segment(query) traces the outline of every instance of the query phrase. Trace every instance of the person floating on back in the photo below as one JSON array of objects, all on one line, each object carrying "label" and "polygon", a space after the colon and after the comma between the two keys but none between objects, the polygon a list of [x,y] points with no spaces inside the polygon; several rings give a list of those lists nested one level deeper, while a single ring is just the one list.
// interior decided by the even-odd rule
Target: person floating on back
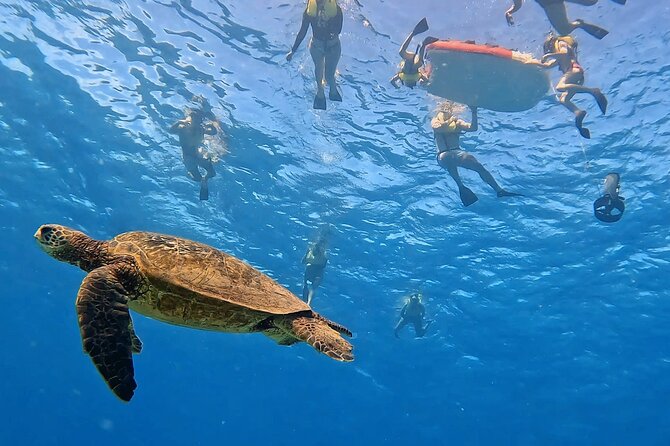
[{"label": "person floating on back", "polygon": [[[602,39],[608,34],[607,30],[579,19],[572,21],[568,20],[565,2],[587,6],[591,6],[596,4],[598,0],[535,0],[544,10],[551,24],[558,33],[563,36],[570,34],[574,30],[579,28],[598,39]],[[521,8],[523,4],[523,0],[513,0],[513,5],[506,11],[505,16],[508,24],[513,26],[513,14]],[[616,3],[624,5],[627,0],[611,0]]]},{"label": "person floating on back", "polygon": [[394,335],[398,339],[400,330],[406,325],[410,323],[414,325],[415,333],[416,337],[423,337],[426,333],[433,320],[429,320],[424,326],[425,308],[421,301],[422,295],[419,293],[413,293],[407,300],[401,311],[399,320],[394,329]]},{"label": "person floating on back", "polygon": [[577,61],[577,42],[573,37],[569,36],[560,37],[550,34],[544,42],[544,55],[541,60],[548,67],[558,66],[563,75],[556,86],[556,90],[560,92],[559,101],[569,110],[575,114],[575,124],[583,138],[590,138],[590,131],[582,125],[587,112],[580,109],[571,101],[576,93],[587,93],[594,97],[603,115],[606,113],[608,102],[604,94],[597,88],[591,88],[583,86],[585,78],[583,69]]},{"label": "person floating on back", "polygon": [[[215,126],[210,123],[204,123],[204,114],[202,110],[187,108],[185,118],[178,121],[171,126],[170,132],[178,135],[182,151],[183,161],[188,173],[188,176],[195,181],[200,182],[200,200],[208,200],[209,195],[208,186],[208,179],[216,175],[212,160],[203,145],[205,135],[213,135],[217,133]],[[200,168],[205,169],[206,173],[204,177],[201,175]]]},{"label": "person floating on back", "polygon": [[478,130],[477,107],[471,107],[472,117],[472,122],[468,123],[456,117],[454,111],[455,107],[453,103],[445,100],[441,105],[436,115],[431,122],[437,149],[437,160],[439,165],[447,171],[457,184],[462,202],[466,207],[476,202],[478,198],[472,191],[464,185],[458,172],[458,166],[477,172],[482,179],[495,190],[498,197],[513,196],[520,196],[521,194],[509,192],[499,186],[489,171],[472,155],[460,148],[460,134],[467,132],[473,132]]},{"label": "person floating on back", "polygon": [[427,76],[420,70],[424,63],[424,53],[426,45],[439,39],[431,37],[427,37],[414,53],[407,51],[412,39],[417,35],[422,33],[428,30],[427,20],[424,18],[418,23],[402,44],[399,53],[402,59],[400,66],[400,71],[393,76],[390,81],[394,87],[399,88],[398,81],[407,87],[414,88],[417,84],[427,80]]},{"label": "person floating on back", "polygon": [[325,268],[328,261],[326,252],[327,240],[325,236],[321,235],[317,241],[311,244],[303,257],[302,262],[306,266],[304,275],[303,294],[303,298],[310,306],[316,290],[322,281]]},{"label": "person floating on back", "polygon": [[337,66],[341,53],[341,47],[339,36],[342,30],[343,18],[343,13],[336,0],[308,0],[306,9],[303,15],[301,27],[290,52],[286,56],[286,60],[290,61],[300,45],[311,24],[313,35],[309,45],[310,51],[315,67],[315,77],[317,89],[313,104],[314,109],[326,109],[326,101],[324,89],[324,82],[329,85],[329,100],[334,101],[342,101],[335,77]]}]

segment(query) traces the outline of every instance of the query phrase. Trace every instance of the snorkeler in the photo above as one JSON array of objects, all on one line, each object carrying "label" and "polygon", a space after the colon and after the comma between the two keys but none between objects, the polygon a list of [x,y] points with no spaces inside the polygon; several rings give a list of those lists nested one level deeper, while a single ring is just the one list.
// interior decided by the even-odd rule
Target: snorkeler
[{"label": "snorkeler", "polygon": [[325,268],[328,260],[326,252],[326,247],[327,243],[326,239],[322,234],[316,242],[310,245],[301,262],[306,265],[304,276],[303,294],[303,298],[310,306],[316,290],[322,281]]},{"label": "snorkeler", "polygon": [[521,196],[521,194],[509,192],[500,187],[488,170],[472,155],[460,148],[460,135],[465,132],[473,132],[478,130],[477,107],[470,107],[472,115],[472,122],[468,123],[454,116],[454,104],[445,100],[431,123],[438,152],[437,157],[438,164],[447,171],[457,184],[463,205],[467,207],[478,200],[477,196],[463,184],[457,168],[462,167],[477,172],[482,179],[496,191],[498,197],[515,196]]},{"label": "snorkeler", "polygon": [[593,207],[595,217],[599,220],[608,223],[613,223],[620,220],[625,210],[625,198],[619,195],[620,189],[620,174],[613,172],[607,174],[604,183],[604,194],[594,202]]},{"label": "snorkeler", "polygon": [[[185,118],[176,122],[170,129],[170,132],[178,135],[180,144],[182,149],[183,162],[188,172],[189,177],[195,181],[200,182],[200,200],[208,200],[209,195],[208,186],[208,179],[216,175],[211,159],[204,149],[203,144],[205,135],[213,135],[217,133],[215,126],[210,123],[204,123],[204,112],[200,109],[193,109],[187,108]],[[206,175],[203,177],[200,172],[200,167],[206,170]]]},{"label": "snorkeler", "polygon": [[[585,6],[592,6],[596,4],[598,0],[535,0],[544,10],[551,24],[558,33],[563,36],[567,35],[577,28],[580,28],[589,34],[600,40],[608,34],[608,31],[593,24],[587,23],[580,19],[573,21],[568,20],[565,2],[577,4]],[[513,5],[506,11],[505,15],[507,22],[510,26],[514,23],[512,14],[520,9],[523,4],[523,0],[513,0]],[[627,0],[611,0],[623,6]]]},{"label": "snorkeler", "polygon": [[301,27],[290,52],[286,56],[286,60],[290,61],[304,38],[311,24],[313,35],[309,45],[310,51],[315,67],[315,77],[317,89],[313,104],[314,109],[326,110],[326,101],[324,89],[324,82],[328,82],[329,90],[329,100],[334,101],[343,101],[335,79],[337,66],[341,53],[341,46],[339,36],[342,30],[343,18],[343,13],[336,0],[308,0],[306,9],[303,15]]},{"label": "snorkeler", "polygon": [[423,337],[432,323],[432,319],[428,321],[424,327],[425,308],[421,301],[422,295],[419,293],[413,293],[406,302],[402,309],[401,308],[400,319],[394,329],[394,334],[397,339],[399,336],[399,331],[406,325],[410,323],[414,324],[415,333],[416,337]]},{"label": "snorkeler", "polygon": [[420,70],[424,63],[424,56],[425,46],[430,43],[437,41],[438,39],[431,37],[426,38],[420,46],[418,46],[416,52],[411,52],[407,51],[412,39],[416,36],[428,30],[427,20],[424,17],[415,27],[405,40],[400,48],[399,53],[402,59],[400,66],[400,71],[389,80],[394,87],[399,88],[398,81],[407,87],[414,88],[419,83],[427,80],[425,74]]},{"label": "snorkeler", "polygon": [[577,61],[577,42],[573,37],[569,36],[560,37],[550,34],[544,42],[544,54],[541,61],[548,67],[558,66],[563,75],[556,86],[556,90],[560,92],[559,101],[569,110],[575,114],[575,124],[583,138],[590,139],[590,131],[582,125],[587,112],[579,109],[571,100],[576,93],[586,93],[592,95],[596,101],[602,113],[606,113],[608,102],[604,94],[597,88],[591,88],[583,86],[585,78],[583,69]]}]

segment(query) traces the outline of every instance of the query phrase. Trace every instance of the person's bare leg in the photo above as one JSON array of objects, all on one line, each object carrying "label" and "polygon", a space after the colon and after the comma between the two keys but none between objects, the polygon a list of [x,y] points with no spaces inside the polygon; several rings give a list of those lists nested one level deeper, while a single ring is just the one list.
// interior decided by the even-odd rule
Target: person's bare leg
[{"label": "person's bare leg", "polygon": [[556,90],[562,92],[570,94],[570,98],[578,93],[583,93],[590,94],[596,101],[602,113],[605,114],[607,108],[608,102],[605,96],[599,88],[594,88],[586,87],[582,85],[574,84],[569,84],[561,82],[556,86]]},{"label": "person's bare leg", "polygon": [[322,43],[316,43],[313,38],[310,44],[310,53],[314,63],[315,69],[314,69],[317,88],[313,107],[316,109],[326,109],[324,87],[325,67],[325,49]]},{"label": "person's bare leg", "polygon": [[583,110],[579,109],[571,100],[575,93],[564,89],[563,92],[559,98],[559,102],[569,110],[575,115],[575,124],[581,135],[582,136],[587,139],[590,139],[590,132],[588,128],[583,127],[583,122],[587,113]]},{"label": "person's bare leg", "polygon": [[477,195],[464,185],[457,170],[458,164],[455,158],[455,154],[447,152],[443,152],[438,158],[438,162],[441,167],[445,168],[456,183],[459,189],[459,195],[464,206],[466,207],[474,203],[478,200]]},{"label": "person's bare leg", "polygon": [[337,65],[341,56],[341,45],[338,39],[338,42],[325,50],[325,78],[329,86],[329,99],[335,101],[341,101],[342,99],[337,87],[336,76]]},{"label": "person's bare leg", "polygon": [[481,179],[494,189],[497,194],[502,189],[496,181],[488,170],[471,154],[467,154],[462,157],[459,164],[460,166],[478,173]]},{"label": "person's bare leg", "polygon": [[608,31],[602,28],[579,19],[572,21],[569,20],[564,2],[560,2],[543,6],[548,19],[552,25],[560,35],[568,35],[577,28],[580,28],[589,34],[599,39],[604,38],[608,33]]}]

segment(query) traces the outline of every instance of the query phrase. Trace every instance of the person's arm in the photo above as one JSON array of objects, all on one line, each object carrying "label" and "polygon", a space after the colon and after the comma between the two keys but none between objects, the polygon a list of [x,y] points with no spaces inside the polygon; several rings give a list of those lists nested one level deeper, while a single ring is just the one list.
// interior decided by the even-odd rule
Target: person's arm
[{"label": "person's arm", "polygon": [[401,321],[405,316],[407,307],[408,304],[405,304],[402,308],[400,313],[400,317]]},{"label": "person's arm", "polygon": [[400,57],[407,60],[411,60],[414,56],[407,52],[407,48],[408,48],[414,35],[410,33],[405,40],[401,46],[399,52]]},{"label": "person's arm", "polygon": [[542,58],[541,61],[545,63],[547,59],[553,59],[554,65],[557,63],[556,58],[560,56],[565,55],[569,52],[567,43],[561,41],[561,42],[558,43],[558,51],[545,54]]},{"label": "person's arm", "polygon": [[472,120],[470,124],[465,124],[462,120],[458,123],[463,122],[467,127],[463,126],[463,131],[473,132],[478,130],[478,120],[477,107],[475,106],[470,106],[471,110]]},{"label": "person's arm", "polygon": [[506,11],[505,15],[507,22],[510,26],[514,24],[514,22],[512,14],[516,12],[521,8],[523,4],[523,0],[513,0],[513,5]]},{"label": "person's arm", "polygon": [[310,20],[309,16],[305,10],[302,20],[301,27],[297,35],[293,45],[290,51],[286,57],[287,61],[291,60],[295,51],[296,51],[302,42],[305,37],[308,30],[310,24]]},{"label": "person's arm", "polygon": [[332,19],[335,20],[334,31],[335,31],[337,35],[341,34],[343,25],[343,14],[342,10],[338,4],[337,9],[337,11],[336,16]]},{"label": "person's arm", "polygon": [[431,126],[434,132],[439,133],[449,133],[449,128],[446,121],[441,117],[443,113],[438,113],[431,121]]},{"label": "person's arm", "polygon": [[399,86],[397,83],[400,79],[400,78],[399,74],[395,74],[390,80],[390,82],[395,88],[399,88]]},{"label": "person's arm", "polygon": [[170,127],[169,132],[175,134],[179,133],[180,130],[184,128],[185,124],[185,120],[180,120],[176,122]]}]

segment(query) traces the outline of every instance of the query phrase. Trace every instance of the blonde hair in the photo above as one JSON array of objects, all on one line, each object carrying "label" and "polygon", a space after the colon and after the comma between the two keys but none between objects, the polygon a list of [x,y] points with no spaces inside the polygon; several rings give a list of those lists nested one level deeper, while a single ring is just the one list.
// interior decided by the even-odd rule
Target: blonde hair
[{"label": "blonde hair", "polygon": [[465,108],[463,105],[447,100],[438,103],[435,109],[435,113],[436,117],[439,113],[443,113],[449,118],[457,118],[460,114],[464,112]]},{"label": "blonde hair", "polygon": [[[338,5],[336,0],[325,0],[324,12],[327,18],[331,18],[335,17],[337,13],[337,9]],[[308,0],[307,5],[307,14],[312,17],[316,17],[318,8],[317,0]]]}]

